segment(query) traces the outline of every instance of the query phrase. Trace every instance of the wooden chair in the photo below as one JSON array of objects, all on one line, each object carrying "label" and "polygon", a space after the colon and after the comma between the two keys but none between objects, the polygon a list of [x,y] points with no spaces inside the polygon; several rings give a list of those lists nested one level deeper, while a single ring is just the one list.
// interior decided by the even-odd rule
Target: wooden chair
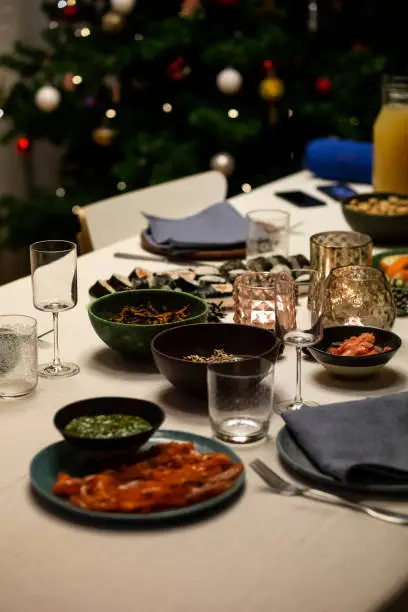
[{"label": "wooden chair", "polygon": [[73,212],[78,218],[80,231],[77,237],[80,253],[84,254],[138,234],[146,227],[146,221],[142,212],[170,218],[179,218],[193,214],[214,203],[222,201],[226,198],[227,182],[224,175],[216,171],[209,171],[138,190],[117,196],[82,207],[77,206],[73,208]]}]

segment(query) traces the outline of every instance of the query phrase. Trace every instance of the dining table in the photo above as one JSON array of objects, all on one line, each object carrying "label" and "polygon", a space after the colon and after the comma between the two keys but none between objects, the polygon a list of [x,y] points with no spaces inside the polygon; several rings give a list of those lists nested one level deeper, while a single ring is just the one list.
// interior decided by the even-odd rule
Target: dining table
[{"label": "dining table", "polygon": [[[268,438],[260,443],[233,447],[246,467],[246,485],[243,494],[226,508],[199,520],[149,528],[85,522],[44,508],[30,490],[29,469],[31,459],[43,448],[62,439],[53,422],[54,413],[64,405],[87,397],[118,396],[147,399],[160,405],[167,414],[163,427],[212,437],[206,402],[189,396],[172,387],[150,362],[132,362],[105,346],[92,329],[87,312],[90,285],[115,273],[128,275],[135,266],[161,271],[178,267],[175,263],[120,259],[113,255],[118,252],[142,254],[139,238],[135,236],[78,258],[78,306],[60,315],[60,358],[79,364],[80,372],[76,377],[52,380],[41,378],[34,393],[20,399],[0,400],[0,612],[108,612],[117,611],[163,612],[382,612],[408,609],[408,526],[388,524],[351,510],[298,497],[283,497],[270,492],[248,465],[257,456],[291,481],[296,479],[279,461],[274,440],[284,421],[274,413]],[[326,230],[349,230],[339,204],[318,191],[317,186],[329,183],[303,171],[229,199],[243,215],[254,209],[276,208],[290,212],[290,253],[309,255],[309,235]],[[408,318],[397,318],[393,330],[402,337],[403,345],[389,365],[367,380],[343,380],[332,376],[316,362],[304,359],[303,365],[303,397],[322,404],[400,392],[408,389]],[[36,317],[39,334],[51,327],[51,315],[34,309],[29,276],[0,287],[0,314],[22,314]],[[275,400],[291,398],[295,390],[295,353],[289,348],[275,366]],[[302,190],[326,202],[325,206],[306,208],[290,204],[274,194],[283,190]],[[39,362],[52,359],[52,334],[38,340]],[[408,499],[375,499],[375,504],[408,512]],[[369,185],[356,185],[357,192],[370,191]]]}]

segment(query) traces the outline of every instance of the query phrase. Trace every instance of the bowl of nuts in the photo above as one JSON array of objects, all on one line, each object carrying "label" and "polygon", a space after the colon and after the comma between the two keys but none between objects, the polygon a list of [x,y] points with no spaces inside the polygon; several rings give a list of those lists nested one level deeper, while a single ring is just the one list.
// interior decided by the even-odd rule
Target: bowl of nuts
[{"label": "bowl of nuts", "polygon": [[353,196],[345,200],[342,205],[342,210],[345,218],[352,229],[359,232],[369,234],[372,238],[374,243],[385,245],[404,244],[408,243],[408,196],[392,193],[374,192]]}]

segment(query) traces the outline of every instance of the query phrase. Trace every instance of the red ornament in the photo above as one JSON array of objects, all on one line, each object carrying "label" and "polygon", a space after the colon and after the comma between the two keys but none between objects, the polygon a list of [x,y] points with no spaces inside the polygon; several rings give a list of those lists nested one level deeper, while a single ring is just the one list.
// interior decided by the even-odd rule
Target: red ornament
[{"label": "red ornament", "polygon": [[65,17],[70,18],[77,16],[78,10],[77,6],[73,5],[69,5],[65,7],[63,12]]},{"label": "red ornament", "polygon": [[23,154],[27,153],[29,151],[30,147],[30,142],[28,138],[26,137],[20,137],[17,141],[16,145],[16,149],[18,153]]},{"label": "red ornament", "polygon": [[325,94],[330,92],[332,88],[332,84],[330,79],[326,77],[321,77],[316,80],[316,91],[319,93]]},{"label": "red ornament", "polygon": [[267,70],[272,70],[273,68],[273,64],[272,60],[265,60],[263,64],[264,69]]},{"label": "red ornament", "polygon": [[185,62],[184,58],[180,56],[170,64],[167,71],[170,78],[174,80],[182,80],[185,75]]}]

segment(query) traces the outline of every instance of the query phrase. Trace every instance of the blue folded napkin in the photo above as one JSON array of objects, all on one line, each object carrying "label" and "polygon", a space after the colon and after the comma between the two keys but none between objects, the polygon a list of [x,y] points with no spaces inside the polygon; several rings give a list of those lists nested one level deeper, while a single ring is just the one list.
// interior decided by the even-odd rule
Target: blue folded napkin
[{"label": "blue folded napkin", "polygon": [[204,249],[229,248],[245,246],[247,232],[247,221],[233,206],[226,202],[222,202],[213,205],[192,216],[180,219],[169,219],[143,214],[150,224],[145,235],[150,244],[170,249]]},{"label": "blue folded napkin", "polygon": [[315,407],[305,407],[298,411],[284,414],[283,417],[291,433],[299,445],[320,470],[338,480],[351,484],[359,482],[376,483],[408,481],[408,392],[392,395]]}]

